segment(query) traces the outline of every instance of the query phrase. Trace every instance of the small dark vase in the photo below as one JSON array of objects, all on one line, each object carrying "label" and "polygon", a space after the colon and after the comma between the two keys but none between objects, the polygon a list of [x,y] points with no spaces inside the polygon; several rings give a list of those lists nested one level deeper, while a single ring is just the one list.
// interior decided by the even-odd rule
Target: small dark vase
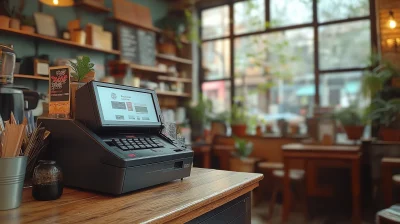
[{"label": "small dark vase", "polygon": [[55,200],[61,197],[63,190],[63,176],[60,168],[56,165],[55,161],[49,161],[41,160],[34,170],[32,181],[32,196],[37,200],[44,201]]}]

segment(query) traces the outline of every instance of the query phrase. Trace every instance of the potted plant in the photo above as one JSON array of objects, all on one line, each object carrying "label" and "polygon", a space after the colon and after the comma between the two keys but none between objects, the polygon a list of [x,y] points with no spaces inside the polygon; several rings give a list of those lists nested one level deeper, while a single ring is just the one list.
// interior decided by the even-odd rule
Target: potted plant
[{"label": "potted plant", "polygon": [[367,97],[374,98],[380,91],[384,89],[385,84],[389,83],[393,86],[398,87],[400,86],[400,73],[390,62],[384,61],[380,63],[378,62],[383,61],[378,57],[373,55],[372,60],[372,64],[379,64],[371,70],[367,70],[364,74],[362,78],[362,82],[361,89],[364,96]]},{"label": "potted plant", "polygon": [[341,123],[342,126],[349,140],[359,140],[362,136],[364,132],[365,124],[364,126],[364,121],[361,110],[354,104],[353,104],[346,108],[344,108],[339,110],[334,113],[334,118]]},{"label": "potted plant", "polygon": [[231,122],[232,135],[237,136],[244,136],[246,135],[247,125],[247,121],[248,117],[245,109],[243,105],[241,104],[233,104],[231,110],[231,119],[230,124]]},{"label": "potted plant", "polygon": [[7,0],[3,0],[2,2],[1,0],[0,17],[0,28],[9,28],[10,26],[10,18],[9,1]]},{"label": "potted plant", "polygon": [[23,31],[29,33],[35,33],[35,21],[33,17],[31,16],[24,16],[21,21],[21,31]]},{"label": "potted plant", "polygon": [[86,83],[89,82],[94,79],[95,75],[94,66],[94,64],[90,62],[90,58],[87,56],[83,56],[78,58],[77,59],[77,63],[75,63],[71,61],[69,61],[74,73],[71,74],[72,78],[70,86],[71,92],[71,111],[72,117],[74,117],[75,107],[76,109],[75,101],[76,91]]},{"label": "potted plant", "polygon": [[375,98],[372,102],[368,110],[371,120],[375,120],[379,121],[380,125],[379,133],[382,140],[387,141],[400,141],[400,112],[400,99],[393,99],[386,101],[379,98]]},{"label": "potted plant", "polygon": [[205,127],[210,121],[210,115],[212,111],[213,106],[211,100],[207,98],[200,95],[197,104],[193,104],[188,107],[188,114],[191,128],[192,139],[195,140],[200,138],[203,137]]},{"label": "potted plant", "polygon": [[248,157],[251,153],[253,150],[253,143],[247,141],[243,139],[235,138],[235,150],[232,154],[232,156],[230,159],[230,170],[240,172],[254,172],[255,167],[255,163],[258,161],[257,159],[249,158]]}]

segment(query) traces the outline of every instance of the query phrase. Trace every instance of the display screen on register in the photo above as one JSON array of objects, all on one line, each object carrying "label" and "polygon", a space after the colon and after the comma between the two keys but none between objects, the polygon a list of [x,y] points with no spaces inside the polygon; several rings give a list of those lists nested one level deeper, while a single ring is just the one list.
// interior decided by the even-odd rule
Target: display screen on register
[{"label": "display screen on register", "polygon": [[100,108],[102,111],[104,121],[131,122],[158,122],[158,120],[155,106],[152,98],[152,94],[148,93],[125,90],[98,86],[97,89],[100,104]]}]

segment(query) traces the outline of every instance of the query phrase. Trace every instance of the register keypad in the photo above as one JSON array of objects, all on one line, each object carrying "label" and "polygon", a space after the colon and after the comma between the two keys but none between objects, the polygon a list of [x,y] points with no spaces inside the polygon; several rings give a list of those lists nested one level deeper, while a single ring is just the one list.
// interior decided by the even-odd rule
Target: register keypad
[{"label": "register keypad", "polygon": [[113,139],[113,142],[115,146],[119,147],[122,151],[135,150],[145,149],[160,148],[164,146],[160,143],[160,141],[155,138],[149,138],[129,138]]}]

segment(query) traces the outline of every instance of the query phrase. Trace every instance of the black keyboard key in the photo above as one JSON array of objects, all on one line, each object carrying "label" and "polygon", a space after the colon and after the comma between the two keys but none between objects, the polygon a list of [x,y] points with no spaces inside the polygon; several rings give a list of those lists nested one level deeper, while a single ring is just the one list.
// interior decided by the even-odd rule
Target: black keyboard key
[{"label": "black keyboard key", "polygon": [[124,146],[120,147],[120,148],[125,151],[129,149],[127,148],[129,147]]},{"label": "black keyboard key", "polygon": [[142,149],[146,149],[147,148],[143,145],[138,146]]},{"label": "black keyboard key", "polygon": [[126,147],[130,150],[134,150],[136,148],[132,146],[128,146]]},{"label": "black keyboard key", "polygon": [[149,144],[145,144],[145,147],[149,148],[153,147]]},{"label": "black keyboard key", "polygon": [[158,148],[159,146],[155,144],[150,145],[154,148]]}]

